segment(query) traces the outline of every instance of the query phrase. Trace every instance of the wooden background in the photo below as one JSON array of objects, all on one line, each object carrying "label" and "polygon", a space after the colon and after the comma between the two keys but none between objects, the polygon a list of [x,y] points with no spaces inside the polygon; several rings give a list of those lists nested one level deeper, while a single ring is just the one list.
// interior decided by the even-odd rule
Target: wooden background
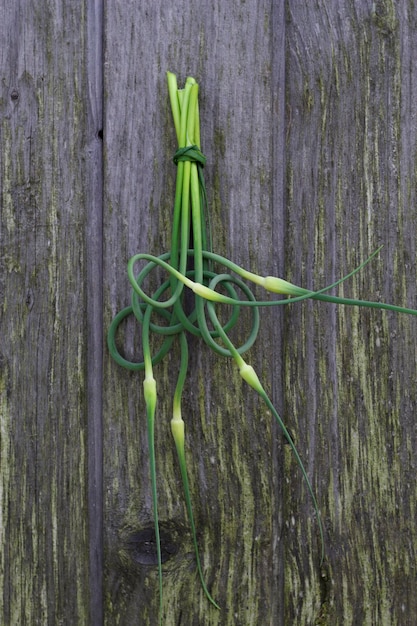
[{"label": "wooden background", "polygon": [[[382,243],[385,247],[371,265],[339,289],[342,294],[416,306],[417,10],[413,1],[330,0],[173,2],[134,2],[1,0],[0,49],[1,174],[0,337],[0,623],[7,625],[157,625],[157,572],[147,549],[152,517],[141,375],[121,370],[109,357],[104,340],[111,317],[130,300],[125,264],[134,252],[162,253],[169,248],[175,172],[171,159],[176,147],[165,81],[166,70],[176,72],[181,84],[192,74],[201,85],[202,142],[216,250],[255,272],[280,275],[308,287],[322,287],[355,267]],[[262,332],[249,357],[293,434],[316,491],[325,527],[326,560],[320,569],[317,525],[301,476],[270,415],[242,383],[232,364],[212,355],[198,340],[190,339],[191,365],[185,400],[188,459],[199,538],[208,584],[223,610],[209,606],[199,587],[169,425],[178,354],[175,349],[158,368],[157,458],[164,548],[171,553],[164,566],[164,625],[415,625],[417,618],[416,582],[417,518],[416,319],[381,312],[305,303],[262,313]],[[126,353],[140,355],[133,328],[126,328]]]}]

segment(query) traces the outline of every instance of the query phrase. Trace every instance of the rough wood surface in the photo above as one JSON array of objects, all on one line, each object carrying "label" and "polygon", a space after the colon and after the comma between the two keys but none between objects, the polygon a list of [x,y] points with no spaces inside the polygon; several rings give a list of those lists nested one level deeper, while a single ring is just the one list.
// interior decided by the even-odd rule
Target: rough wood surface
[{"label": "rough wood surface", "polygon": [[89,623],[89,544],[86,371],[87,345],[86,310],[87,293],[86,276],[86,190],[92,182],[85,177],[85,146],[91,139],[87,122],[85,16],[82,3],[31,2],[20,0],[12,3],[2,2],[0,57],[1,79],[1,251],[0,258],[1,332],[0,411],[1,426],[0,519],[0,623],[10,625]]},{"label": "rough wood surface", "polygon": [[[131,300],[126,273],[127,259],[138,251],[160,254],[169,248],[175,177],[172,155],[177,148],[167,93],[165,71],[175,72],[181,85],[189,74],[201,80],[202,151],[207,155],[206,180],[209,191],[215,249],[248,267],[278,270],[279,250],[274,251],[271,223],[279,224],[282,203],[273,198],[274,177],[284,181],[283,169],[275,168],[274,152],[281,134],[271,135],[274,115],[282,119],[283,113],[273,81],[271,52],[274,27],[283,29],[282,11],[262,1],[246,5],[225,1],[184,5],[159,1],[141,7],[135,2],[107,7],[105,55],[106,123],[104,273],[106,324],[114,313]],[[170,428],[173,387],[178,369],[178,351],[174,350],[155,371],[158,386],[157,455],[162,527],[175,554],[164,564],[165,624],[266,624],[275,622],[281,607],[276,601],[276,580],[273,576],[273,518],[280,509],[272,451],[271,418],[251,392],[243,387],[237,369],[229,362],[213,356],[196,338],[190,340],[190,374],[185,393],[185,414],[188,458],[198,532],[208,584],[223,611],[210,607],[200,590]],[[105,376],[104,473],[105,477],[106,613],[108,624],[130,624],[140,615],[142,624],[155,624],[158,605],[156,567],[141,564],[146,546],[142,533],[153,526],[144,407],[141,375],[124,372],[107,358]],[[268,386],[270,380],[269,349],[275,342],[274,373],[280,360],[277,339],[280,315],[266,315],[265,328],[250,358]],[[275,52],[283,55],[283,36]],[[135,351],[140,359],[140,341]]]},{"label": "rough wood surface", "polygon": [[[281,275],[307,287],[321,287],[354,268],[382,243],[385,247],[368,268],[339,288],[342,294],[417,306],[416,289],[416,79],[417,11],[412,1],[316,2],[184,2],[64,3],[2,0],[0,30],[0,179],[0,334],[0,622],[6,625],[59,624],[154,625],[157,613],[157,571],[148,550],[152,513],[141,375],[123,371],[108,356],[103,340],[112,315],[130,301],[125,265],[130,256],[138,251],[160,254],[169,248],[175,172],[171,158],[176,146],[164,77],[169,69],[183,82],[191,74],[201,83],[202,148],[207,157],[206,175],[216,250],[256,272]],[[314,483],[325,524],[326,560],[320,568],[316,526],[310,501],[289,450],[267,412],[241,381],[232,363],[213,356],[194,338],[190,339],[190,375],[185,395],[188,460],[201,553],[209,586],[223,610],[209,607],[199,586],[169,423],[178,359],[177,348],[155,369],[158,385],[157,457],[163,543],[170,557],[164,564],[164,623],[190,625],[387,624],[413,625],[417,614],[416,587],[416,323],[415,318],[307,302],[274,312],[262,311],[262,332],[249,357],[289,426]],[[122,341],[128,354],[140,358],[140,335],[128,322]]]},{"label": "rough wood surface", "polygon": [[[288,311],[285,335],[286,414],[314,477],[326,529],[327,558],[322,574],[311,560],[311,535],[299,507],[306,499],[298,481],[288,483],[285,594],[285,623],[413,624],[416,614],[417,484],[415,476],[416,458],[416,319],[381,312],[311,304]],[[376,260],[339,290],[346,295],[416,306],[416,72],[413,54],[416,44],[416,9],[412,2],[290,3],[287,28],[287,183],[286,276],[309,287],[320,287],[353,269],[381,244],[385,246]]]}]

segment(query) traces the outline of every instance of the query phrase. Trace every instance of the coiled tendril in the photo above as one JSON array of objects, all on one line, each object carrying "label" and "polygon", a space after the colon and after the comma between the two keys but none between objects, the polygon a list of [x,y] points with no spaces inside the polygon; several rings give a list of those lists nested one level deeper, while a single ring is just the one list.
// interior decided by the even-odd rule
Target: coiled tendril
[{"label": "coiled tendril", "polygon": [[[176,192],[173,215],[171,251],[159,256],[144,253],[135,255],[128,261],[127,272],[132,289],[131,304],[116,315],[110,325],[108,333],[108,346],[111,355],[118,364],[129,370],[145,371],[144,394],[146,405],[151,477],[159,576],[160,620],[162,619],[162,567],[159,530],[154,441],[154,426],[156,402],[156,382],[153,376],[153,369],[167,354],[175,339],[179,342],[181,353],[179,373],[173,400],[173,415],[171,427],[177,451],[199,575],[204,592],[212,604],[219,608],[206,587],[199,555],[185,460],[184,437],[184,424],[181,414],[181,399],[188,366],[187,332],[200,338],[219,356],[234,358],[243,379],[259,394],[277,421],[294,454],[309,492],[317,518],[321,544],[321,560],[324,554],[323,530],[317,501],[302,461],[288,430],[270,400],[252,367],[241,357],[256,341],[260,322],[259,307],[293,304],[309,298],[346,305],[370,307],[417,315],[415,310],[389,304],[342,298],[325,293],[360,270],[381,250],[376,250],[367,260],[346,276],[318,291],[304,289],[279,278],[253,274],[224,257],[211,251],[211,236],[206,213],[207,204],[203,170],[206,160],[200,149],[200,133],[198,107],[198,86],[193,78],[188,78],[184,90],[178,90],[175,75],[168,73],[168,88],[179,147],[173,158],[177,168]],[[117,348],[116,335],[120,324],[132,314],[142,328],[143,361],[135,362],[126,359]],[[238,325],[241,307],[251,309],[251,321],[247,337],[240,346],[235,346],[229,334]],[[147,278],[158,268],[166,271],[166,280],[151,294],[147,293],[144,285]],[[245,281],[249,281],[264,288],[267,292],[285,295],[285,299],[258,301]],[[162,337],[161,345],[155,354],[151,354],[149,337],[151,332]],[[185,289],[194,291],[194,306],[185,305]],[[220,321],[219,310],[222,304],[228,305],[227,321]],[[139,272],[135,271],[137,263],[147,263]],[[215,267],[222,268],[221,274],[215,271]]]}]

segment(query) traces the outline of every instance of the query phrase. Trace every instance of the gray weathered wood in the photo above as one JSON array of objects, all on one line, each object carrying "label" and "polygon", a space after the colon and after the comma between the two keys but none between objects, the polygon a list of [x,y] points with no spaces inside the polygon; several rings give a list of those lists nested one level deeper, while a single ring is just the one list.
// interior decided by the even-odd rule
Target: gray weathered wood
[{"label": "gray weathered wood", "polygon": [[[413,624],[417,613],[415,560],[417,543],[416,514],[417,486],[415,475],[416,451],[416,320],[394,314],[307,303],[288,312],[285,335],[286,413],[315,482],[326,528],[327,557],[322,576],[310,554],[311,534],[304,521],[299,506],[307,500],[297,481],[290,481],[287,511],[285,623]],[[309,287],[321,287],[355,267],[382,243],[385,247],[371,265],[339,289],[342,294],[416,306],[416,72],[413,54],[416,46],[416,9],[412,2],[295,2],[290,3],[287,30],[287,95],[288,99],[286,276]]]},{"label": "gray weathered wood", "polygon": [[91,147],[93,141],[87,115],[85,9],[82,3],[17,1],[1,3],[1,41],[0,45],[1,91],[1,308],[1,399],[0,550],[1,624],[13,625],[89,623],[89,545],[86,372],[87,342],[86,302],[86,260],[87,190],[92,182],[85,176],[86,144]]},{"label": "gray weathered wood", "polygon": [[[412,1],[308,2],[179,2],[72,3],[19,0],[0,6],[0,179],[0,455],[0,622],[6,624],[157,624],[158,593],[156,565],[146,563],[146,533],[153,523],[141,374],[127,373],[110,360],[103,340],[112,315],[130,300],[125,264],[139,250],[159,254],[169,249],[175,173],[171,159],[176,147],[166,88],[165,71],[177,72],[180,83],[192,74],[201,85],[202,148],[207,157],[206,176],[216,250],[253,271],[281,275],[307,287],[321,287],[349,271],[383,243],[379,258],[338,290],[342,294],[416,306],[416,79],[417,11]],[[158,386],[157,459],[163,541],[173,553],[164,564],[164,624],[415,624],[416,584],[416,320],[404,316],[307,302],[276,311],[263,310],[260,340],[248,355],[292,432],[316,490],[326,530],[326,560],[320,568],[317,528],[302,478],[270,415],[241,381],[232,363],[213,356],[196,338],[190,338],[190,372],[184,399],[189,470],[202,558],[210,589],[223,608],[220,612],[209,606],[199,586],[169,422],[178,360],[177,347],[155,370]],[[127,353],[140,359],[140,333],[128,322],[122,342]]]},{"label": "gray weathered wood", "polygon": [[102,43],[103,21],[103,6],[101,0],[88,0],[86,7],[86,56],[87,78],[85,88],[86,92],[87,116],[85,143],[86,155],[86,233],[87,238],[86,275],[88,287],[86,302],[87,326],[87,394],[86,407],[88,414],[88,480],[90,577],[89,582],[89,617],[91,625],[102,624],[104,611],[103,600],[103,477],[102,469],[103,449],[103,342],[103,280],[102,259],[103,237],[103,146],[102,142],[103,126],[103,50]]},{"label": "gray weathered wood", "polygon": [[[147,5],[134,2],[107,7],[105,65],[106,120],[105,221],[105,298],[107,323],[116,311],[129,303],[130,295],[125,266],[130,256],[139,251],[160,254],[170,246],[170,221],[174,195],[175,169],[171,159],[176,147],[166,85],[166,70],[174,71],[183,85],[188,74],[201,81],[202,148],[208,159],[206,173],[216,250],[251,268],[277,270],[279,258],[272,245],[271,221],[281,220],[282,198],[272,198],[271,189],[282,187],[283,170],[275,167],[274,155],[278,142],[271,132],[275,120],[283,117],[272,72],[271,47],[276,28],[283,28],[282,10],[262,1],[246,5],[222,0],[214,3],[155,2]],[[279,511],[272,458],[271,418],[249,390],[244,388],[234,364],[212,356],[199,340],[190,339],[190,374],[185,393],[188,462],[203,561],[210,589],[222,607],[221,613],[209,605],[202,593],[196,571],[172,439],[169,430],[173,387],[178,366],[177,350],[155,372],[158,386],[157,455],[162,524],[179,552],[164,565],[165,623],[203,624],[273,624],[279,611],[277,583],[272,575],[274,553],[272,535],[273,516]],[[153,525],[142,382],[140,374],[129,374],[107,359],[105,377],[105,515],[107,624],[130,624],[139,618],[143,624],[156,624],[158,603],[156,567],[142,566],[138,532]],[[277,339],[280,315],[265,317],[276,322],[267,324],[249,358],[268,386],[270,379],[271,346]],[[140,340],[129,352],[140,358]],[[272,357],[274,373],[280,360],[279,351]],[[282,56],[283,36],[276,51]]]}]

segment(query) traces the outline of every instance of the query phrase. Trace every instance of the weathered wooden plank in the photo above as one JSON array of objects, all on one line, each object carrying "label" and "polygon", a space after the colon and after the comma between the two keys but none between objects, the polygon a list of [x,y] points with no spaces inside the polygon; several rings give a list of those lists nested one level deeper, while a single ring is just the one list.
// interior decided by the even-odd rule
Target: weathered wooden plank
[{"label": "weathered wooden plank", "polygon": [[87,94],[86,151],[85,158],[86,172],[85,176],[86,184],[85,193],[87,212],[86,233],[87,239],[86,272],[88,291],[86,295],[87,339],[87,395],[86,406],[88,417],[88,485],[90,566],[89,577],[90,624],[100,626],[103,622],[103,476],[102,472],[103,444],[102,406],[103,402],[103,284],[102,261],[103,237],[103,51],[103,4],[101,0],[89,0],[86,5],[86,40],[85,57],[87,82],[86,86]]},{"label": "weathered wooden plank", "polygon": [[93,141],[88,123],[86,85],[86,16],[84,3],[18,1],[1,3],[0,49],[1,95],[1,234],[0,277],[1,304],[0,385],[1,395],[0,550],[1,624],[89,624],[89,539],[87,487],[86,316],[86,218],[87,214],[86,145],[91,149]]},{"label": "weathered wooden plank", "polygon": [[[105,316],[108,324],[116,311],[130,303],[130,292],[124,266],[131,255],[142,250],[160,254],[170,245],[170,223],[174,194],[175,168],[170,160],[176,148],[165,78],[166,70],[176,72],[182,84],[192,74],[201,85],[202,148],[208,159],[206,173],[214,235],[214,248],[243,265],[271,273],[278,269],[282,247],[273,248],[272,241],[282,220],[282,125],[283,82],[278,87],[271,71],[282,71],[284,37],[282,7],[263,2],[238,3],[223,1],[211,3],[164,2],[111,4],[107,5],[105,67],[105,175],[104,276]],[[164,565],[164,624],[275,624],[281,607],[279,582],[271,574],[278,568],[279,538],[273,535],[279,525],[279,491],[275,486],[271,417],[243,385],[232,363],[213,356],[196,338],[190,340],[191,363],[185,402],[187,447],[194,504],[203,562],[209,586],[222,608],[221,612],[210,606],[200,590],[194,560],[173,445],[169,430],[173,387],[179,364],[176,348],[155,371],[158,387],[157,454],[162,531],[177,551]],[[141,375],[125,372],[107,358],[105,368],[104,484],[105,488],[105,560],[106,624],[155,624],[158,608],[156,565],[142,564],[146,558],[145,531],[153,526]],[[280,354],[273,354],[279,332],[280,315],[265,315],[266,326],[249,358],[268,386],[271,374],[276,376],[274,394],[278,395]],[[125,341],[125,352],[140,359],[140,338],[130,328]],[[270,58],[273,42],[279,57]]]},{"label": "weathered wooden plank", "polygon": [[[169,160],[176,147],[164,81],[166,69],[201,80],[203,135],[216,249],[250,268],[280,274],[285,250],[285,276],[305,285],[320,286],[351,269],[383,242],[380,259],[341,289],[343,294],[363,295],[415,306],[415,243],[416,99],[413,61],[416,15],[412,3],[293,3],[289,5],[286,127],[283,123],[284,8],[255,2],[193,6],[107,6],[106,47],[105,290],[106,326],[114,312],[129,301],[124,263],[137,250],[159,253],[168,248],[175,169]],[[156,566],[144,564],[146,532],[152,525],[141,377],[123,372],[106,357],[104,384],[105,536],[105,607],[102,603],[101,468],[102,438],[101,201],[101,4],[75,7],[44,3],[41,13],[29,1],[2,7],[1,190],[1,491],[1,616],[3,623],[154,623],[157,607]],[[178,551],[164,564],[166,622],[206,624],[313,623],[413,623],[416,607],[415,454],[415,322],[404,317],[307,303],[287,311],[285,334],[285,416],[315,480],[327,531],[326,566],[320,571],[311,507],[289,455],[287,459],[288,498],[285,511],[281,508],[280,443],[267,413],[245,388],[230,363],[215,358],[195,339],[190,339],[191,365],[186,405],[190,475],[203,559],[210,587],[223,608],[219,613],[206,604],[197,579],[169,427],[172,394],[178,355],[175,350],[156,371],[160,390],[157,452],[164,540]],[[281,409],[280,378],[281,314],[263,314],[264,328],[251,358]],[[127,334],[127,352],[137,353],[139,343],[131,328]],[[283,159],[287,168],[287,209],[283,211]],[[285,526],[286,559],[284,588],[282,522]]]},{"label": "weathered wooden plank", "polygon": [[[297,481],[289,482],[286,548],[286,607],[284,623],[299,624],[413,624],[416,616],[416,470],[416,321],[405,316],[306,303],[288,312],[285,337],[286,413],[315,482],[327,531],[326,565],[321,574],[316,555],[308,550],[315,543],[298,510],[306,498]],[[416,44],[416,10],[413,2],[294,2],[289,3],[287,78],[288,107],[286,268],[288,278],[309,287],[321,287],[355,267],[380,245],[385,245],[376,261],[339,289],[342,294],[416,306],[416,68],[412,57]]]}]

